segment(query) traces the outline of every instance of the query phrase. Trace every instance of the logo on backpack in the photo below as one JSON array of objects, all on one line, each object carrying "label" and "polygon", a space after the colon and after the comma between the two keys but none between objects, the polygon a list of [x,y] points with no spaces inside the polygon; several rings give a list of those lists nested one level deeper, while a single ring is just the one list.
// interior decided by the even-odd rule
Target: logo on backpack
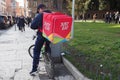
[{"label": "logo on backpack", "polygon": [[67,30],[69,27],[69,22],[61,22],[61,25],[60,25],[62,28],[62,30]]},{"label": "logo on backpack", "polygon": [[44,26],[45,28],[44,29],[49,31],[50,29],[50,23],[44,22]]}]

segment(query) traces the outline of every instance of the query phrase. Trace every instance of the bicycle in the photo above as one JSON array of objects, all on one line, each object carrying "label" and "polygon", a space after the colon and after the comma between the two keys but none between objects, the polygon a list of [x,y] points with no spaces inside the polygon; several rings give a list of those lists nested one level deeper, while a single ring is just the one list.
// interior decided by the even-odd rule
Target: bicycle
[{"label": "bicycle", "polygon": [[[45,52],[45,45],[44,45],[41,50],[40,57],[40,61],[42,57],[44,58],[45,66],[46,71],[49,77],[49,78],[53,79],[54,77],[54,65],[53,56],[52,58],[51,53]],[[31,57],[32,59],[33,57],[33,50],[35,46],[34,44],[33,44],[29,47],[28,52]],[[36,37],[37,36],[33,36],[33,41]]]}]

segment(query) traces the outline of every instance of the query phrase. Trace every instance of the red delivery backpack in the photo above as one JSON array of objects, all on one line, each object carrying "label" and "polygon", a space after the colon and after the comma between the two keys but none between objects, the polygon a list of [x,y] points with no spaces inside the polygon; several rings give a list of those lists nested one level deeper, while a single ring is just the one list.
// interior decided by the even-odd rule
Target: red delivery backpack
[{"label": "red delivery backpack", "polygon": [[69,40],[71,36],[70,37],[71,33],[72,21],[72,17],[69,16],[59,12],[56,12],[52,13],[44,13],[43,16],[43,30],[42,28],[43,32],[43,36],[45,37],[50,41],[55,44],[59,42],[64,42]]}]

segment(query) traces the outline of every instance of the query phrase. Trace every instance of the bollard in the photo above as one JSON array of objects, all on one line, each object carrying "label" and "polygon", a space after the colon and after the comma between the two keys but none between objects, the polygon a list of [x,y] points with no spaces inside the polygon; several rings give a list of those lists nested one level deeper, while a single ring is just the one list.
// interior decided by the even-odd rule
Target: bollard
[{"label": "bollard", "polygon": [[61,50],[62,43],[59,43],[55,44],[51,43],[50,45],[51,49],[51,55],[53,58],[54,63],[61,63],[62,61],[61,55],[62,49]]},{"label": "bollard", "polygon": [[120,76],[119,74],[118,80],[120,80]]},{"label": "bollard", "polygon": [[110,80],[112,80],[112,74],[111,73],[108,74],[110,78]]}]

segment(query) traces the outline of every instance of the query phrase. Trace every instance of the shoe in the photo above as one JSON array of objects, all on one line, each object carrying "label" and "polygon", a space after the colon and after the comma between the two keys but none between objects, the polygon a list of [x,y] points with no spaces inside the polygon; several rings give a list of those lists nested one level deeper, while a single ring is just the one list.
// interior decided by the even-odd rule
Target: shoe
[{"label": "shoe", "polygon": [[37,75],[37,71],[31,71],[30,74],[32,76],[36,76]]}]

